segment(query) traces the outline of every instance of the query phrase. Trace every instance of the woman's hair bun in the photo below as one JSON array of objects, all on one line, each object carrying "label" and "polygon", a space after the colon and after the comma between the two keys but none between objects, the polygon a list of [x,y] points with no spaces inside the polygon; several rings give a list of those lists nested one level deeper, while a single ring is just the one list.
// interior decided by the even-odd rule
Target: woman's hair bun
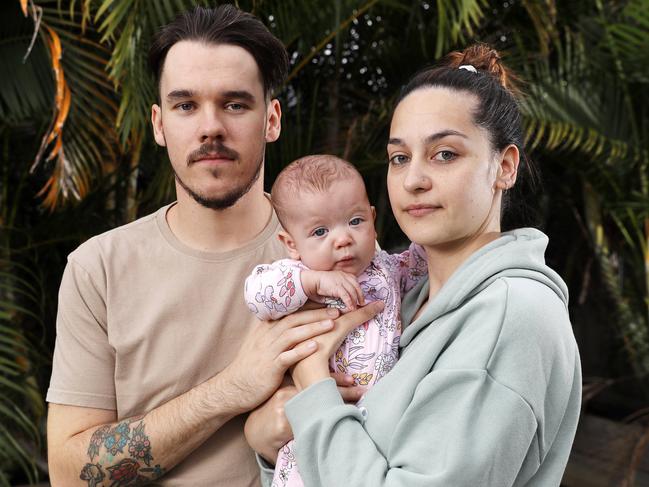
[{"label": "woman's hair bun", "polygon": [[500,54],[488,45],[483,43],[476,43],[466,48],[462,51],[453,51],[446,56],[444,64],[449,67],[458,68],[463,65],[472,65],[477,71],[485,72],[495,77],[504,88],[514,93],[518,92],[516,85],[516,78],[512,71],[510,70],[502,63]]}]

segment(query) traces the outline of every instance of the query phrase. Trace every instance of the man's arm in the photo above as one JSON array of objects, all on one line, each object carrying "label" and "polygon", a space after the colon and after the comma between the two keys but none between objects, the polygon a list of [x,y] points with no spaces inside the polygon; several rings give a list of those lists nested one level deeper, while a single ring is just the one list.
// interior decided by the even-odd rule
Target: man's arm
[{"label": "man's arm", "polygon": [[[178,463],[230,419],[257,406],[267,399],[279,386],[288,368],[317,349],[316,343],[310,338],[332,329],[337,310],[319,309],[295,313],[275,323],[258,322],[253,326],[232,363],[216,376],[138,418],[129,418],[118,422],[114,411],[70,406],[51,405],[48,421],[48,441],[50,472],[53,485],[99,485],[101,479],[124,482],[128,481],[138,485],[159,477]],[[365,321],[369,310],[358,314],[358,323]]]}]

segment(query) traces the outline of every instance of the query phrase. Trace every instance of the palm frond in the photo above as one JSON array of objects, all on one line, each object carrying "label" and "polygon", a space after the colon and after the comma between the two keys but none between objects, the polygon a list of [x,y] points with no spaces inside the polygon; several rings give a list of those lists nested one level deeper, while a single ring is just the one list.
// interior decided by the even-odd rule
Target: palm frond
[{"label": "palm frond", "polygon": [[37,481],[39,474],[34,460],[40,448],[40,421],[44,414],[44,405],[34,377],[34,346],[23,331],[23,322],[28,321],[42,325],[41,302],[29,280],[38,280],[37,275],[32,269],[26,277],[18,277],[24,272],[15,268],[9,260],[0,257],[0,453],[0,470],[11,464],[19,465],[31,483]]}]

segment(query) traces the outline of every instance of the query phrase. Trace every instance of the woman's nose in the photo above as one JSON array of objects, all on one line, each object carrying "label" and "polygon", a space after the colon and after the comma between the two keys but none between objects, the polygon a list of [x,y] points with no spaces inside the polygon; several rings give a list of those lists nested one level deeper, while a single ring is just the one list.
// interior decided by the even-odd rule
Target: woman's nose
[{"label": "woman's nose", "polygon": [[422,165],[415,163],[411,163],[407,169],[407,172],[404,179],[404,190],[411,192],[421,192],[429,190],[432,188],[432,181],[430,177],[426,172],[424,167]]}]

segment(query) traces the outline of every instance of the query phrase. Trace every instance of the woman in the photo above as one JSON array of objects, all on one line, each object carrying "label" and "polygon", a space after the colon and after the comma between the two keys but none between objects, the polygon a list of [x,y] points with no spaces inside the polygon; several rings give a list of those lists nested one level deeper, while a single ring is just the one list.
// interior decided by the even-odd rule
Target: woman
[{"label": "woman", "polygon": [[[446,64],[417,73],[404,89],[394,111],[388,146],[388,188],[392,209],[399,224],[408,237],[426,249],[430,278],[404,297],[402,355],[393,369],[355,406],[344,403],[327,368],[327,358],[347,331],[343,329],[321,341],[318,352],[299,363],[292,372],[298,394],[285,404],[286,414],[295,438],[298,465],[306,486],[558,486],[566,465],[579,416],[581,383],[579,357],[568,316],[566,286],[557,274],[545,265],[543,256],[548,237],[530,228],[501,233],[501,215],[507,192],[527,169],[522,146],[521,115],[508,83],[511,78],[496,52],[481,44],[448,56]],[[264,435],[253,416],[246,430],[254,447]]]}]

